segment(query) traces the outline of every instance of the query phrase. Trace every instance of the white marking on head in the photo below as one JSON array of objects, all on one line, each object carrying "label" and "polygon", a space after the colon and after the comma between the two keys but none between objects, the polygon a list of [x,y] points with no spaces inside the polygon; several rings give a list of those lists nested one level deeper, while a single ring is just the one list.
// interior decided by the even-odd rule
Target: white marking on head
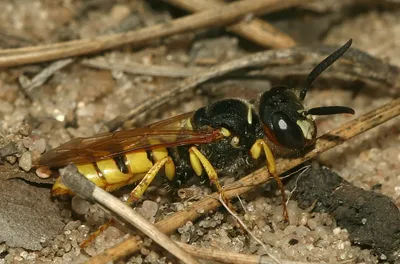
[{"label": "white marking on head", "polygon": [[278,122],[278,125],[281,130],[287,130],[288,127],[286,122],[282,119],[281,118]]}]

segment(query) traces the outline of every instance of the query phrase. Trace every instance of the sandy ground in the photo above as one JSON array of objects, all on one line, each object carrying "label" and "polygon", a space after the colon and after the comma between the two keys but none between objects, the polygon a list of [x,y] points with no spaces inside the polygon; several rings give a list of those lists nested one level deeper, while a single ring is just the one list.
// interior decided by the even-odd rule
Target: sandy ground
[{"label": "sandy ground", "polygon": [[[50,190],[53,179],[42,179],[36,176],[32,167],[32,160],[47,150],[76,137],[85,137],[107,131],[106,123],[142,102],[179,83],[181,78],[130,74],[119,70],[101,70],[85,66],[80,58],[53,74],[48,81],[27,93],[23,87],[48,64],[35,64],[3,70],[0,74],[0,146],[8,155],[1,155],[4,164],[0,166],[0,208],[4,209],[0,214],[0,263],[79,263],[122,241],[126,236],[127,228],[120,225],[110,227],[86,249],[79,249],[79,243],[109,217],[102,209],[77,197],[50,198]],[[160,2],[149,4],[144,1],[41,1],[5,0],[0,2],[1,48],[20,47],[83,38],[131,30],[167,21],[185,13]],[[307,208],[300,208],[296,199],[289,202],[290,222],[283,223],[281,198],[273,186],[267,185],[235,202],[240,216],[255,236],[262,241],[269,252],[282,259],[307,262],[330,263],[373,263],[384,262],[397,256],[387,256],[371,248],[362,248],[353,243],[352,234],[337,224],[334,217],[326,212],[315,212]],[[353,37],[353,46],[390,64],[400,67],[400,12],[390,0],[384,5],[369,5],[356,1],[345,1],[341,4],[327,2],[271,15],[267,19],[304,45],[319,43],[340,45]],[[396,205],[400,206],[400,119],[396,118],[320,156],[317,162],[330,168],[355,186],[383,194],[391,198]],[[127,47],[96,55],[118,63],[191,67],[206,67],[233,59],[262,49],[222,30],[204,30],[169,38],[135,50]],[[235,220],[222,208],[178,229],[171,237],[184,243],[247,254],[266,254],[265,249],[235,226]],[[196,109],[212,101],[226,97],[243,97],[247,99],[257,99],[258,94],[278,81],[227,79],[206,84],[200,89],[153,113],[142,124],[165,118]],[[345,105],[354,108],[358,116],[389,102],[395,95],[386,91],[386,87],[371,88],[348,84],[343,90],[340,80],[324,80],[316,83],[307,96],[306,107],[325,105]],[[168,192],[159,184],[149,190],[135,208],[153,223],[174,212],[182,210],[211,191],[208,185],[192,186],[193,197],[182,199]],[[176,263],[175,259],[145,238],[141,252],[117,263]],[[340,115],[317,120],[319,134],[324,133],[354,118]],[[283,78],[279,82],[290,86],[294,81]],[[114,194],[123,198],[128,188]]]}]

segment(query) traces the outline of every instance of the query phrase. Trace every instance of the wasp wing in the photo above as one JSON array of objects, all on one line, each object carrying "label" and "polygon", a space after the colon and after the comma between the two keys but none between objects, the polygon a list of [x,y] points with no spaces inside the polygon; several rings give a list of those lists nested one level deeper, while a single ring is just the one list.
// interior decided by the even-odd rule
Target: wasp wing
[{"label": "wasp wing", "polygon": [[76,138],[56,148],[49,151],[42,155],[38,163],[39,166],[54,167],[61,167],[71,163],[79,164],[90,163],[99,160],[112,158],[128,152],[152,149],[160,147],[169,147],[196,144],[207,143],[211,142],[220,137],[219,131],[208,128],[201,131],[194,131],[184,125],[193,113],[187,113],[168,119],[156,123],[147,127],[101,134],[92,137],[84,138]]}]

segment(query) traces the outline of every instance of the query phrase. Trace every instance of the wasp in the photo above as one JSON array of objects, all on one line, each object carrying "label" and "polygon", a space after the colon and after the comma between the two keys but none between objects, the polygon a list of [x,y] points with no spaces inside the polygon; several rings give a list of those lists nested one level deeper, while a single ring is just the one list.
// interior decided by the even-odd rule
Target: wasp
[{"label": "wasp", "polygon": [[[303,104],[307,91],[313,82],[322,72],[343,55],[352,43],[351,38],[347,43],[338,49],[317,65],[310,73],[303,88],[297,89],[285,86],[276,86],[262,94],[258,102],[254,103],[241,99],[225,99],[210,104],[195,111],[170,118],[142,128],[103,134],[87,138],[76,138],[44,154],[39,161],[39,167],[58,168],[74,162],[80,173],[98,186],[108,191],[113,191],[126,185],[137,184],[129,194],[128,203],[131,204],[140,198],[156,176],[160,173],[164,174],[170,186],[178,187],[197,177],[208,180],[223,194],[218,175],[230,175],[239,176],[255,168],[259,167],[262,161],[266,160],[268,172],[275,178],[282,193],[285,219],[287,218],[286,199],[283,185],[276,171],[273,150],[279,149],[301,151],[312,145],[316,141],[317,129],[313,115],[354,114],[354,110],[344,106],[334,106],[318,107],[306,110]],[[52,195],[73,194],[58,177],[52,189]]]}]

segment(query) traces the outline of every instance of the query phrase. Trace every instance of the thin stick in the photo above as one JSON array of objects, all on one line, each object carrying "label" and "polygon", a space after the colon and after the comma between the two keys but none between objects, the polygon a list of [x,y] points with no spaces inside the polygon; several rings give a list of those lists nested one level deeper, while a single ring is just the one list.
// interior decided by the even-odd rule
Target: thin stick
[{"label": "thin stick", "polygon": [[[391,102],[378,108],[323,135],[317,139],[314,149],[301,157],[293,159],[277,159],[277,173],[280,175],[287,171],[320,154],[378,125],[400,115],[400,97]],[[183,211],[177,212],[160,221],[155,224],[161,232],[170,233],[174,231],[188,221],[193,221],[202,215],[202,212],[207,212],[215,209],[220,206],[218,200],[219,193],[214,193],[195,203],[189,208]],[[227,198],[231,198],[249,191],[255,187],[268,181],[269,175],[266,169],[263,168],[235,182],[224,187]],[[106,250],[102,253],[90,259],[88,263],[106,263],[117,260],[131,254],[140,248],[140,243],[134,238],[129,238],[112,248]]]},{"label": "thin stick", "polygon": [[72,63],[75,59],[69,58],[67,59],[59,60],[52,63],[46,67],[39,73],[36,75],[30,80],[26,80],[22,81],[21,76],[23,76],[22,74],[20,77],[20,84],[24,90],[24,91],[28,97],[32,100],[36,99],[37,95],[34,91],[34,89],[42,85],[56,72]]},{"label": "thin stick", "polygon": [[[226,251],[209,248],[198,247],[186,244],[180,242],[176,242],[179,246],[192,255],[205,260],[216,261],[223,263],[238,264],[246,263],[247,264],[273,264],[274,262],[272,259],[266,256],[256,255],[249,255],[232,252],[228,252]],[[280,260],[280,264],[317,264],[317,262],[302,262],[287,260]]]},{"label": "thin stick", "polygon": [[281,264],[281,260],[274,256],[273,254],[269,253],[269,251],[264,243],[254,235],[252,231],[247,227],[240,217],[227,206],[221,194],[220,193],[219,200],[219,201],[222,205],[240,224],[250,236],[251,237],[260,245],[261,245],[266,253],[271,259],[274,263]]},{"label": "thin stick", "polygon": [[[296,45],[295,40],[288,35],[282,32],[270,24],[263,20],[255,18],[248,21],[244,21],[229,27],[227,29],[232,32],[261,46],[268,48],[286,48],[291,47]],[[198,12],[206,10],[213,8],[220,8],[226,5],[223,1],[217,0],[204,0],[200,1],[194,0],[163,0],[180,8],[184,9],[191,12]]]},{"label": "thin stick", "polygon": [[116,70],[122,71],[126,73],[156,76],[175,78],[176,77],[186,77],[201,73],[206,69],[199,67],[190,67],[159,65],[146,65],[138,63],[128,62],[130,63],[113,62],[109,62],[102,58],[96,58],[98,59],[84,60],[80,63],[86,66],[99,69]]},{"label": "thin stick", "polygon": [[113,34],[90,39],[77,40],[33,47],[13,49],[0,50],[0,67],[6,67],[46,61],[98,52],[117,47],[125,44],[138,45],[159,38],[169,36],[175,34],[212,26],[218,26],[230,24],[240,19],[249,13],[262,14],[279,10],[296,5],[300,3],[310,2],[312,0],[288,0],[284,1],[276,0],[248,0],[246,1],[237,1],[219,8],[215,8],[173,20],[167,23],[154,25],[141,29],[117,34]]},{"label": "thin stick", "polygon": [[160,232],[156,227],[139,214],[134,211],[126,204],[114,196],[100,188],[90,181],[80,173],[75,165],[72,164],[63,169],[61,174],[63,183],[69,188],[77,194],[87,199],[92,199],[112,211],[152,239],[161,246],[163,247],[183,262],[189,264],[199,264],[199,262],[181,248],[164,233]]}]

